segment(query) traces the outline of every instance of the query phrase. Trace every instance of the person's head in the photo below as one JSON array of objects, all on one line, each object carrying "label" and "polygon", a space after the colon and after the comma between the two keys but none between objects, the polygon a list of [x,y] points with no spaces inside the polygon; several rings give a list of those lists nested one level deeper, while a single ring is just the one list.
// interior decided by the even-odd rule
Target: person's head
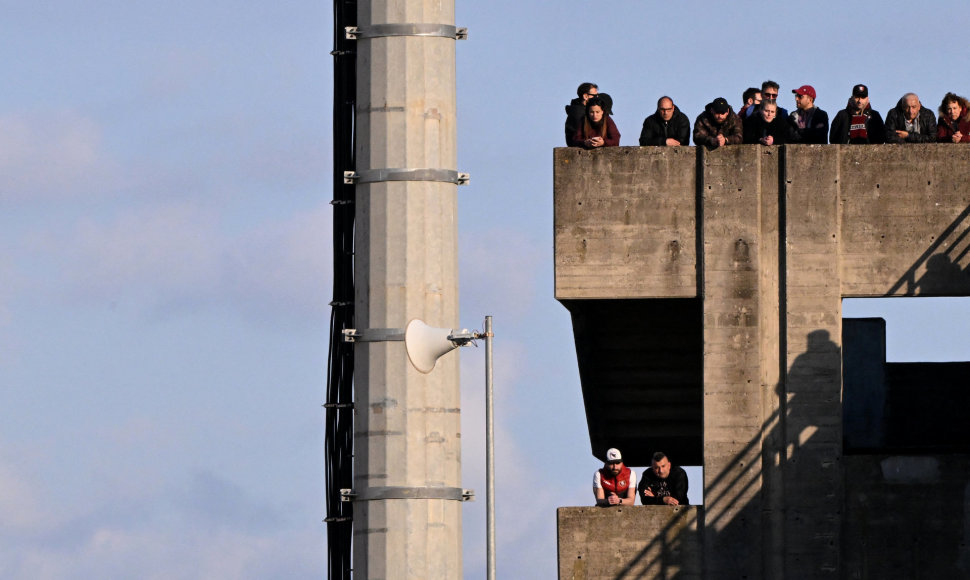
[{"label": "person's head", "polygon": [[772,100],[766,100],[761,103],[761,112],[763,119],[767,122],[773,122],[776,117],[777,113],[777,105],[776,101]]},{"label": "person's head", "polygon": [[804,85],[792,91],[795,96],[797,108],[804,110],[811,109],[814,105],[816,97],[816,90],[810,85]]},{"label": "person's head", "polygon": [[780,89],[779,84],[771,80],[767,80],[762,83],[761,91],[762,99],[765,100],[777,100],[778,98]]},{"label": "person's head", "polygon": [[918,97],[915,93],[906,93],[901,100],[903,104],[903,111],[907,120],[912,121],[916,119],[921,108],[921,104]]},{"label": "person's head", "polygon": [[674,104],[671,98],[667,96],[663,96],[658,100],[657,107],[657,111],[664,121],[670,121],[673,116],[675,108]]},{"label": "person's head", "polygon": [[651,465],[651,469],[656,476],[662,479],[666,479],[670,475],[671,465],[669,460],[663,452],[655,452],[652,458]]},{"label": "person's head", "polygon": [[577,89],[577,96],[583,100],[584,104],[587,104],[590,99],[598,94],[598,86],[594,83],[586,82],[579,85]]},{"label": "person's head", "polygon": [[589,122],[598,126],[603,120],[605,114],[606,108],[604,101],[600,98],[593,96],[586,104],[586,112]]},{"label": "person's head", "polygon": [[715,121],[718,125],[723,124],[728,118],[730,111],[730,107],[726,100],[722,97],[718,97],[712,102],[710,107],[711,113]]},{"label": "person's head", "polygon": [[615,448],[610,448],[606,454],[606,460],[603,467],[615,475],[619,474],[622,470],[624,465],[623,466],[622,456],[619,450]]},{"label": "person's head", "polygon": [[863,84],[858,84],[853,87],[852,96],[849,102],[854,112],[859,113],[863,112],[869,105],[868,87]]},{"label": "person's head", "polygon": [[955,121],[970,111],[967,99],[950,92],[945,95],[941,103],[939,110],[940,116],[947,120]]},{"label": "person's head", "polygon": [[756,87],[750,87],[743,92],[742,98],[744,105],[759,105],[762,99],[762,94],[760,90]]}]

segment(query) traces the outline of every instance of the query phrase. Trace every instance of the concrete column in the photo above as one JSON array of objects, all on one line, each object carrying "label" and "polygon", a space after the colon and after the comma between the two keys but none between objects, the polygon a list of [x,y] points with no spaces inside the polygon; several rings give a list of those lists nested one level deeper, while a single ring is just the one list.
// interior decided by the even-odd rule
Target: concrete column
[{"label": "concrete column", "polygon": [[785,579],[839,578],[839,554],[843,490],[841,375],[841,283],[839,267],[840,227],[839,146],[821,147],[788,147],[785,165],[786,245],[787,249],[784,304],[787,320],[787,375],[784,387],[786,455],[785,459],[786,551]]},{"label": "concrete column", "polygon": [[[435,327],[458,328],[457,219],[456,184],[428,181],[387,181],[357,185],[356,306],[358,329],[404,328],[411,319],[419,318]],[[419,496],[425,488],[460,488],[460,421],[459,358],[456,352],[443,357],[430,374],[421,374],[410,365],[403,342],[369,342],[356,345],[355,490],[360,498],[383,488],[408,488]],[[358,39],[357,173],[380,169],[456,169],[455,38],[394,36]],[[461,502],[448,499],[394,499],[357,501],[354,514],[354,577],[362,579],[407,578],[460,578],[462,574]],[[434,0],[375,0],[359,4],[358,25],[361,29],[380,24],[454,24],[454,2]]]},{"label": "concrete column", "polygon": [[761,147],[723,147],[701,155],[703,178],[700,183],[702,218],[704,341],[704,549],[705,561],[704,578],[761,578],[761,442],[763,417],[760,295]]}]

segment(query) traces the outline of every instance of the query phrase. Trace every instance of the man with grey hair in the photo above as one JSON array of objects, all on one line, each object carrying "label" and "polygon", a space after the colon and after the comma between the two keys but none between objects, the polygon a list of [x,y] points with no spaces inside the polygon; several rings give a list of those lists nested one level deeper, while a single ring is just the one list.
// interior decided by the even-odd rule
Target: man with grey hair
[{"label": "man with grey hair", "polygon": [[887,113],[885,122],[886,138],[886,143],[929,143],[936,142],[937,136],[937,124],[935,114],[929,109],[922,106],[918,97],[915,93],[907,93],[902,97],[894,108]]}]

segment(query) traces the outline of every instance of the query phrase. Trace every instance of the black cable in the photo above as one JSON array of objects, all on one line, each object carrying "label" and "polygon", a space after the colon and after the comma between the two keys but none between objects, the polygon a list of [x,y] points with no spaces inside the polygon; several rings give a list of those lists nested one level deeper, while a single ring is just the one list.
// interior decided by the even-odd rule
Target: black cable
[{"label": "black cable", "polygon": [[357,0],[334,0],[334,51],[333,140],[333,295],[331,310],[325,413],[325,475],[326,481],[328,578],[332,580],[347,580],[351,579],[353,513],[352,502],[341,502],[340,489],[353,487],[353,382],[354,360],[353,343],[343,342],[342,329],[354,328],[354,236],[355,192],[353,184],[344,184],[343,171],[355,169],[355,143],[356,55],[354,41],[345,39],[345,26],[356,26]]}]

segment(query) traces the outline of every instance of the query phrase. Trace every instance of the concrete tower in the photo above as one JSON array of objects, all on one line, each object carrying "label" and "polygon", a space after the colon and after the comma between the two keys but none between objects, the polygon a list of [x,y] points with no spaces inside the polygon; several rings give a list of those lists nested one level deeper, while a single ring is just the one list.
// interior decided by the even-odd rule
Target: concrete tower
[{"label": "concrete tower", "polygon": [[440,359],[432,372],[423,375],[410,364],[401,335],[409,320],[420,319],[434,327],[455,328],[458,324],[456,123],[454,3],[447,0],[377,0],[359,3],[357,41],[358,85],[356,119],[356,325],[362,339],[355,349],[355,443],[354,578],[461,578],[462,570],[459,359],[456,353]]}]

